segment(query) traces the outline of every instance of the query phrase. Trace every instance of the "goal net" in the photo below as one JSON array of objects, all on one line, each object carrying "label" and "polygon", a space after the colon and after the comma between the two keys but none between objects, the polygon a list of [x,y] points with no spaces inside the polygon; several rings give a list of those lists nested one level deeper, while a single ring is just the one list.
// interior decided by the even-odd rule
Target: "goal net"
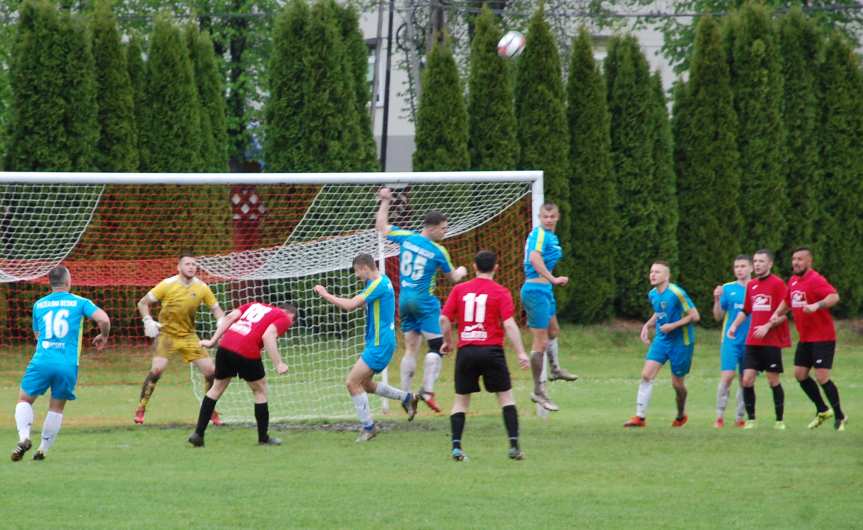
[{"label": "goal net", "polygon": [[[396,192],[389,223],[419,232],[424,214],[432,208],[444,212],[450,221],[445,244],[455,264],[469,267],[476,250],[486,247],[499,253],[499,280],[515,294],[523,278],[521,267],[524,240],[532,225],[532,213],[541,199],[541,172],[481,172],[477,173],[275,174],[250,175],[234,174],[0,174],[0,314],[5,315],[0,331],[0,355],[26,362],[33,349],[31,308],[34,301],[48,292],[46,273],[60,263],[71,269],[74,292],[87,297],[107,311],[112,321],[111,346],[115,355],[148,358],[153,347],[144,336],[136,302],[161,280],[175,274],[179,251],[190,248],[199,259],[199,277],[209,284],[225,312],[249,301],[291,302],[300,309],[296,323],[279,341],[280,351],[290,367],[288,374],[277,377],[265,353],[264,362],[268,373],[270,415],[276,420],[352,417],[354,412],[344,388],[344,378],[363,347],[365,311],[343,312],[313,294],[313,285],[321,283],[338,296],[353,297],[361,287],[351,271],[352,258],[360,252],[376,255],[397,288],[398,282],[398,247],[380,238],[374,228],[377,189],[387,184]],[[253,421],[253,398],[246,385],[234,383],[220,400],[218,409],[226,421]],[[199,337],[209,337],[216,325],[208,309],[202,306],[195,320]],[[199,400],[205,391],[201,376],[192,368],[191,389]],[[130,400],[136,400],[141,373],[130,375]],[[451,286],[439,279],[436,295],[444,297]],[[83,344],[86,353],[95,330],[90,325]],[[390,366],[398,366],[400,353],[396,354]]]}]

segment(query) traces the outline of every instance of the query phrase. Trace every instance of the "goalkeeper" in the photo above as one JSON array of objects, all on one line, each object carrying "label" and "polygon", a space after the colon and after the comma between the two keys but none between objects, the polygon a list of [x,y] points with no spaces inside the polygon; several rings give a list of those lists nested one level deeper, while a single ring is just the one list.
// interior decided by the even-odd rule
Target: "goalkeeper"
[{"label": "goalkeeper", "polygon": [[400,365],[401,389],[409,393],[417,362],[416,358],[423,338],[427,341],[429,350],[425,357],[423,383],[420,392],[425,402],[436,412],[441,412],[434,398],[433,386],[440,373],[442,364],[440,349],[443,343],[439,321],[441,310],[440,302],[433,293],[437,271],[442,271],[451,282],[458,283],[468,274],[464,266],[454,268],[447,250],[437,242],[445,238],[448,226],[447,218],[441,212],[431,211],[425,214],[423,230],[419,233],[389,225],[389,210],[393,198],[391,189],[383,188],[378,192],[380,204],[376,217],[376,230],[389,240],[400,244],[400,279],[399,310],[401,329],[404,334],[405,352]]},{"label": "goalkeeper", "polygon": [[[196,277],[198,266],[195,257],[188,252],[183,252],[180,256],[177,268],[178,274],[161,281],[138,302],[137,306],[143,320],[145,336],[156,340],[156,348],[150,370],[145,379],[141,391],[139,404],[134,419],[135,424],[143,424],[145,411],[156,385],[167,365],[170,355],[180,355],[184,362],[194,364],[205,378],[207,391],[213,385],[215,369],[213,361],[199,343],[199,339],[195,331],[195,314],[202,303],[207,305],[216,319],[220,320],[225,316],[208,284]],[[161,303],[158,322],[150,315],[150,304]],[[218,414],[215,410],[212,416],[213,424],[221,425]]]}]

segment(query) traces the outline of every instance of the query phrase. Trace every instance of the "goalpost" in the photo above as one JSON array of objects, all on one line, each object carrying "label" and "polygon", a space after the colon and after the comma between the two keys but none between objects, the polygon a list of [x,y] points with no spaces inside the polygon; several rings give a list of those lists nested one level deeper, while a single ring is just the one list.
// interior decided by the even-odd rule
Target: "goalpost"
[{"label": "goalpost", "polygon": [[[312,287],[319,282],[338,296],[352,297],[361,287],[350,270],[353,257],[360,252],[373,254],[398,289],[398,247],[378,236],[374,228],[377,189],[387,185],[395,190],[389,223],[419,232],[424,214],[432,208],[444,212],[450,221],[445,245],[455,264],[469,266],[475,251],[487,247],[499,253],[499,280],[516,295],[522,281],[523,245],[543,202],[542,172],[536,171],[480,172],[288,174],[0,173],[0,313],[5,315],[0,331],[0,355],[26,357],[33,349],[30,310],[34,301],[47,291],[46,273],[61,263],[72,272],[73,292],[86,296],[108,312],[113,326],[110,348],[116,355],[151,356],[135,303],[159,281],[176,273],[178,251],[190,248],[199,259],[199,276],[210,285],[226,312],[250,300],[294,303],[300,309],[297,321],[278,345],[291,370],[278,377],[265,354],[271,419],[279,420],[353,417],[353,408],[344,388],[344,378],[363,346],[365,311],[343,313],[313,294]],[[217,406],[226,421],[253,421],[252,396],[244,384],[232,384]],[[202,307],[197,316],[197,335],[208,338],[215,324],[208,309]],[[196,398],[202,399],[204,388],[195,369],[191,377]],[[436,293],[442,298],[449,290],[448,282],[440,280]],[[393,365],[398,366],[401,349],[401,336]],[[129,388],[130,396],[137,398],[137,388]],[[84,352],[91,348],[85,336]]]}]

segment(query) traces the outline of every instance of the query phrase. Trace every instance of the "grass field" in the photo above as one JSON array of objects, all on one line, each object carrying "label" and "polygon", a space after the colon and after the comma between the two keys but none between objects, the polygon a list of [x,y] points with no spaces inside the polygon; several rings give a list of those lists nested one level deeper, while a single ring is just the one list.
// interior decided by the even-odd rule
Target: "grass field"
[{"label": "grass field", "polygon": [[[760,425],[756,431],[711,428],[718,372],[718,333],[700,330],[693,370],[688,380],[690,423],[680,430],[669,427],[675,412],[667,367],[660,373],[644,431],[625,431],[620,425],[632,414],[644,349],[637,338],[637,327],[618,325],[611,327],[567,327],[563,334],[564,364],[583,377],[576,383],[553,383],[550,394],[564,409],[546,419],[537,417],[529,398],[529,373],[514,374],[526,461],[509,462],[501,417],[492,396],[476,396],[463,441],[471,460],[460,464],[449,460],[449,421],[425,411],[409,425],[399,409],[383,419],[388,430],[367,445],[354,444],[356,433],[310,425],[276,425],[285,443],[282,447],[257,447],[253,427],[210,427],[205,449],[192,449],[185,443],[197,411],[186,371],[176,363],[160,383],[143,428],[130,425],[147,358],[85,358],[77,401],[68,405],[63,430],[45,462],[2,463],[0,497],[0,528],[492,528],[861,528],[863,520],[863,356],[863,337],[843,327],[834,375],[850,420],[847,433],[836,433],[828,424],[813,432],[805,428],[814,410],[790,373],[793,355],[785,351],[786,432],[772,430],[772,399],[763,379],[757,384]],[[17,440],[12,416],[22,361],[4,356],[0,366],[0,438],[10,451]],[[440,396],[447,407],[451,403],[452,359],[445,366]],[[40,429],[47,402],[38,402],[34,432]]]}]

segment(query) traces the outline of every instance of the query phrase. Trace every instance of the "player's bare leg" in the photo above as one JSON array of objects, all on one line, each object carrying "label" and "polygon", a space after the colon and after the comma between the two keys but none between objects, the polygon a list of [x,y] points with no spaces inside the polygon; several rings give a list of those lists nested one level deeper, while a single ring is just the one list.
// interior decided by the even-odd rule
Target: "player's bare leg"
[{"label": "player's bare leg", "polygon": [[687,422],[688,418],[685,412],[686,402],[688,393],[685,384],[685,377],[679,377],[672,374],[671,381],[676,394],[677,415],[672,424],[673,427],[682,427]]},{"label": "player's bare leg", "polygon": [[559,343],[558,339],[560,331],[557,315],[551,319],[548,331],[549,340],[545,352],[548,357],[551,368],[548,379],[551,381],[559,380],[566,381],[574,381],[578,379],[577,375],[571,373],[560,365],[559,356]]},{"label": "player's bare leg", "polygon": [[40,446],[34,454],[33,459],[39,461],[44,460],[47,452],[52,446],[61,428],[66,400],[60,399],[56,399],[52,397],[49,402],[49,409],[44,420],[42,429]]},{"label": "player's bare leg", "polygon": [[423,338],[421,333],[413,331],[404,332],[404,353],[400,365],[400,389],[406,392],[411,392],[412,380],[416,370],[417,361],[417,357],[421,344]]},{"label": "player's bare leg", "polygon": [[11,461],[20,461],[28,450],[32,447],[32,443],[30,439],[31,431],[34,415],[32,406],[36,398],[27,394],[23,390],[19,392],[18,402],[15,409],[15,419],[18,432],[19,440],[11,454]]},{"label": "player's bare leg", "polygon": [[519,432],[518,415],[513,395],[511,388],[510,390],[496,393],[498,402],[501,407],[502,415],[510,446],[508,454],[509,458],[515,460],[524,460],[524,454],[519,446]]},{"label": "player's bare leg", "polygon": [[429,352],[426,353],[424,361],[423,383],[420,392],[422,398],[430,408],[436,412],[441,412],[441,409],[435,400],[434,385],[440,374],[442,366],[442,358],[439,350],[443,342],[441,334],[424,333],[422,335],[426,340],[429,346]]},{"label": "player's bare leg", "polygon": [[230,384],[231,378],[226,379],[215,379],[213,384],[208,390],[201,403],[198,419],[195,431],[188,439],[189,443],[196,447],[204,447],[204,437],[206,429],[210,419],[212,418],[215,407],[218,400]]},{"label": "player's bare leg", "polygon": [[636,415],[630,418],[624,425],[624,427],[642,427],[646,426],[646,413],[651,398],[654,381],[662,365],[656,361],[646,360],[644,364],[637,394],[636,409]]},{"label": "player's bare leg", "polygon": [[534,384],[534,388],[531,396],[531,400],[539,405],[543,408],[550,411],[556,411],[560,410],[556,404],[551,401],[547,393],[544,369],[545,361],[545,352],[549,342],[547,329],[529,328],[533,336],[531,352],[531,370]]},{"label": "player's bare leg", "polygon": [[454,401],[450,417],[451,429],[451,440],[452,444],[451,457],[456,461],[460,462],[468,459],[462,448],[461,443],[465,424],[466,416],[470,403],[471,394],[455,394]]},{"label": "player's bare leg", "polygon": [[144,424],[144,419],[145,411],[155,389],[155,387],[168,364],[168,359],[160,356],[153,356],[151,363],[151,367],[142,385],[138,407],[135,414],[134,421],[137,424]]},{"label": "player's bare leg", "polygon": [[[213,359],[208,357],[192,361],[204,378],[205,390],[208,392],[213,387],[215,378],[215,367]],[[214,408],[210,419],[214,425],[219,426],[223,424],[218,413]]]}]

